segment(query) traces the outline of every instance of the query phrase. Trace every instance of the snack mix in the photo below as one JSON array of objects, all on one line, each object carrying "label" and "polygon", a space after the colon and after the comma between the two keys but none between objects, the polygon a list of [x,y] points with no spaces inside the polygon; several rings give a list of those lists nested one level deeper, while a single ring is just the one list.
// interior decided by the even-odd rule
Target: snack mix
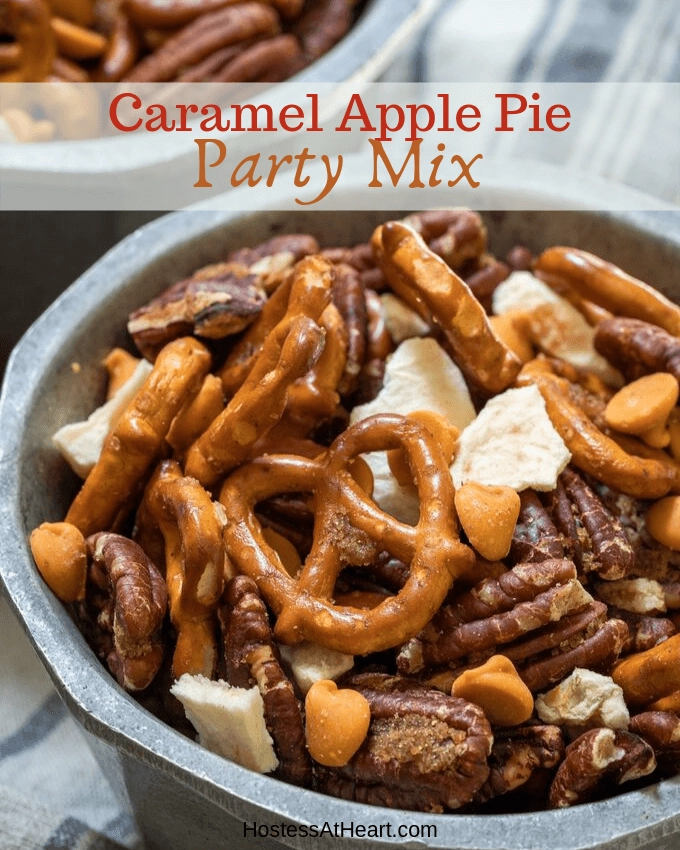
[{"label": "snack mix", "polygon": [[0,82],[66,81],[71,82],[277,82],[287,79],[329,51],[349,30],[356,14],[356,0],[260,0],[251,3],[234,0],[0,0]]},{"label": "snack mix", "polygon": [[[608,262],[576,248],[550,247],[537,257],[518,245],[501,262],[488,252],[486,227],[478,214],[461,209],[424,212],[378,226],[367,244],[322,249],[311,234],[280,235],[195,272],[131,314],[127,327],[140,357],[116,348],[107,355],[108,399],[87,421],[62,427],[53,440],[83,482],[63,522],[43,523],[30,537],[37,568],[121,686],[155,714],[211,750],[250,769],[339,797],[377,805],[430,812],[512,812],[572,806],[645,785],[677,772],[680,765],[680,370],[680,307]],[[187,24],[195,4],[178,0],[172,26],[201,26],[204,19],[254,5],[226,6]],[[143,27],[158,27],[152,2],[133,0],[125,7]]]}]

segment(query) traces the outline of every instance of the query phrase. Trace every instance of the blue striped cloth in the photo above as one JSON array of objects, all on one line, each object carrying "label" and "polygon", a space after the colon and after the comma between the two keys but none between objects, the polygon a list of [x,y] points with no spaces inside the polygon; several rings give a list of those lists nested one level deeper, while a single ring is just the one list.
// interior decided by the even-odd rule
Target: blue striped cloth
[{"label": "blue striped cloth", "polygon": [[[404,54],[385,78],[393,80],[470,81],[478,82],[527,81],[680,81],[680,0],[460,0],[444,3],[413,51]],[[62,850],[103,850],[140,846],[132,818],[115,797],[5,603],[0,600],[0,633],[3,637],[3,651],[0,655],[0,850]],[[667,149],[676,163],[680,134],[680,108],[660,115],[658,103],[625,104],[631,128],[623,137],[619,126],[610,126],[608,104],[600,104],[572,157],[578,167],[596,155],[605,166],[600,173],[674,201],[660,178],[659,156]],[[650,162],[649,150],[656,151]]]}]

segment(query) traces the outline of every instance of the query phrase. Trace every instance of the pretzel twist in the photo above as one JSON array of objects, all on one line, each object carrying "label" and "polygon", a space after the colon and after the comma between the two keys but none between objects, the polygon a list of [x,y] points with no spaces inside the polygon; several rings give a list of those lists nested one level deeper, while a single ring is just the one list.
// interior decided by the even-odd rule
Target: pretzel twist
[{"label": "pretzel twist", "polygon": [[147,488],[144,499],[149,515],[156,523],[164,538],[166,575],[171,620],[178,633],[172,664],[173,675],[176,679],[184,673],[201,674],[209,678],[214,675],[217,663],[216,618],[217,605],[223,589],[225,577],[225,558],[222,537],[222,523],[210,496],[194,479],[182,476],[179,465],[173,461],[164,461]]},{"label": "pretzel twist", "polygon": [[[237,570],[254,579],[268,604],[278,616],[274,634],[285,644],[309,640],[344,653],[365,654],[396,646],[418,633],[438,610],[455,577],[472,567],[473,551],[459,542],[453,497],[454,491],[446,460],[436,438],[415,420],[385,413],[356,423],[339,436],[326,455],[314,460],[285,455],[268,455],[240,468],[225,482],[220,497],[230,519],[223,532],[227,551]],[[253,510],[258,502],[284,492],[314,492],[317,508],[312,549],[297,580],[290,577],[274,550],[267,544]],[[359,454],[399,448],[407,452],[420,497],[421,513],[417,527],[408,526],[379,510],[353,478],[348,467]],[[337,576],[345,565],[369,566],[384,549],[411,566],[404,587],[371,610],[333,605],[332,597]]]},{"label": "pretzel twist", "polygon": [[[550,419],[572,454],[572,462],[580,469],[613,488],[636,498],[647,499],[659,498],[671,491],[680,493],[680,465],[663,452],[646,448],[638,441],[617,437],[616,441],[603,433],[573,400],[568,380],[555,374],[549,361],[542,359],[534,359],[524,366],[517,381],[519,387],[534,383],[543,396]],[[621,446],[636,450],[636,455]]]}]

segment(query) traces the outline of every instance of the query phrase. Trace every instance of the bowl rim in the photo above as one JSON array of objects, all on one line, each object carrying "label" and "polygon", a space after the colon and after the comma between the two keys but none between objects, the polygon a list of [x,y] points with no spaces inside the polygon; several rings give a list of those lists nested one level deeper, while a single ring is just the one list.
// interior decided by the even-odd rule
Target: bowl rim
[{"label": "bowl rim", "polygon": [[[297,74],[277,85],[311,85],[334,86],[340,91],[364,84],[376,79],[387,67],[405,43],[432,17],[443,0],[369,0],[356,23],[341,40],[326,53]],[[0,175],[3,170],[12,175],[23,174],[62,176],[129,174],[167,164],[190,154],[190,147],[183,134],[168,134],[160,138],[119,136],[71,141],[40,142],[29,145],[0,145]],[[342,69],[342,77],[338,78],[338,69]]]},{"label": "bowl rim", "polygon": [[[0,551],[0,585],[73,716],[86,730],[128,756],[154,766],[244,822],[336,823],[437,825],[437,837],[433,843],[420,839],[421,846],[490,850],[541,847],[583,850],[594,847],[631,848],[680,830],[680,776],[643,789],[570,809],[510,815],[438,815],[380,808],[333,798],[248,771],[203,749],[147,712],[119,687],[92,653],[64,638],[68,617],[37,576],[23,532],[21,509],[21,466],[23,422],[35,403],[41,376],[85,317],[127,281],[144,273],[154,262],[248,217],[232,212],[175,212],[151,222],[116,245],[59,297],[22,337],[10,357],[0,400],[0,524],[6,535]],[[655,240],[669,241],[680,253],[680,216],[639,213],[601,214]],[[365,847],[391,847],[402,839],[382,836],[379,842],[354,839]],[[283,841],[293,847],[310,846],[304,838],[288,838]],[[344,838],[336,846],[348,846]]]}]

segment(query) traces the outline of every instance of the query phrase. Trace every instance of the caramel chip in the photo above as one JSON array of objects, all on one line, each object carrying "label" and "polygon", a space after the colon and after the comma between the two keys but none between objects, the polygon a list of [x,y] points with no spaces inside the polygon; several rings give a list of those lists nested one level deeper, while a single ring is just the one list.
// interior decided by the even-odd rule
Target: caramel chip
[{"label": "caramel chip", "polygon": [[455,504],[461,524],[472,546],[484,558],[490,561],[495,561],[506,557],[509,551],[520,510],[520,498],[514,490],[507,486],[488,486],[469,481],[458,489],[455,496]]},{"label": "caramel chip", "polygon": [[87,555],[84,537],[76,527],[66,522],[43,523],[31,533],[30,542],[31,550],[37,566],[44,580],[59,599],[66,603],[82,600],[85,596],[87,565]]},{"label": "caramel chip", "polygon": [[366,737],[370,723],[370,708],[367,699],[357,691],[349,689],[339,689],[333,680],[319,680],[313,684],[307,694],[305,701],[307,746],[314,760],[326,766],[342,766],[348,763],[359,748]]},{"label": "caramel chip", "polygon": [[674,550],[680,550],[680,496],[668,496],[658,501],[648,510],[645,519],[647,529],[654,539],[668,548]]},{"label": "caramel chip", "polygon": [[534,701],[530,691],[521,679],[511,661],[503,655],[494,655],[480,666],[462,673],[452,684],[451,695],[465,699],[481,707],[492,724],[500,726],[514,726],[527,721],[533,712]]},{"label": "caramel chip", "polygon": [[660,425],[664,425],[671,411],[677,403],[679,390],[677,378],[668,373],[661,372],[645,376],[625,386],[610,399],[605,411],[605,420],[610,427],[624,434],[644,435]]}]

